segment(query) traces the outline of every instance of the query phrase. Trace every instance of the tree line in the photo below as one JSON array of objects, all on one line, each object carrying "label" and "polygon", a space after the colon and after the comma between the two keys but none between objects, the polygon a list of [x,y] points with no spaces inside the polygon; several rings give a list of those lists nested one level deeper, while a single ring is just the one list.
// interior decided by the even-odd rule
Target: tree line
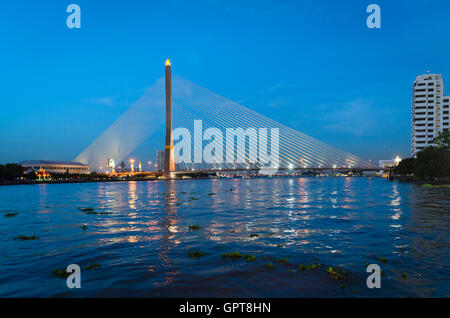
[{"label": "tree line", "polygon": [[422,180],[431,179],[441,179],[450,177],[450,131],[446,131],[439,134],[433,141],[434,146],[429,146],[418,152],[416,158],[409,158],[402,160],[394,170],[394,175],[407,176]]},{"label": "tree line", "polygon": [[23,176],[24,172],[24,170],[22,166],[17,164],[9,163],[7,164],[0,164],[0,181],[13,181]]}]

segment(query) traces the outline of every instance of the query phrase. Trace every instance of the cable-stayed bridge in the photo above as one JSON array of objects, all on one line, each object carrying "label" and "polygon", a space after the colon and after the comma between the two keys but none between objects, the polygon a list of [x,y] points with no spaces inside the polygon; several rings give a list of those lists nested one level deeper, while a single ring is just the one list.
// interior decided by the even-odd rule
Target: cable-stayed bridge
[{"label": "cable-stayed bridge", "polygon": [[255,170],[269,168],[277,170],[336,169],[340,168],[366,170],[376,170],[375,166],[353,154],[343,151],[280,123],[176,75],[172,76],[170,64],[166,64],[166,78],[161,78],[151,87],[119,118],[83,151],[75,160],[95,167],[104,166],[108,158],[114,158],[117,163],[127,158],[133,151],[166,123],[166,127],[174,127],[166,131],[165,156],[168,165],[169,157],[173,156],[176,169],[165,167],[166,172],[199,171],[224,171]]}]

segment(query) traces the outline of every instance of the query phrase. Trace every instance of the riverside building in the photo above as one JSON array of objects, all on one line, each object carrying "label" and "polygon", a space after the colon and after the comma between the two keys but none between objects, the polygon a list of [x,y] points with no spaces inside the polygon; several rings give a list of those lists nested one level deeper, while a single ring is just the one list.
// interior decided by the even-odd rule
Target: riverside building
[{"label": "riverside building", "polygon": [[438,74],[428,74],[418,76],[415,81],[413,87],[412,112],[412,128],[411,151],[412,158],[416,156],[418,152],[431,145],[433,140],[441,132],[449,130],[450,126],[449,113],[450,97],[444,95],[444,85],[442,75]]}]

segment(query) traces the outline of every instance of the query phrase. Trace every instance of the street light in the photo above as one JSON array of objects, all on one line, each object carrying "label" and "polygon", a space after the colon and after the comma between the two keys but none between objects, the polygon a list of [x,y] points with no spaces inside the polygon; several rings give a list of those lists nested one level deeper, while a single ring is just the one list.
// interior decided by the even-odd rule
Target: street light
[{"label": "street light", "polygon": [[134,172],[134,164],[135,160],[134,159],[130,159],[131,168],[131,172]]}]

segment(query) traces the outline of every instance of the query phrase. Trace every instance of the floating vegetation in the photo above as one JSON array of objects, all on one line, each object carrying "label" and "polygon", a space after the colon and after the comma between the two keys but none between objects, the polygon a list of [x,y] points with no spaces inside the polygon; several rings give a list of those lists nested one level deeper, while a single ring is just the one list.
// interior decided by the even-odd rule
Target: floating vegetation
[{"label": "floating vegetation", "polygon": [[81,211],[86,212],[93,212],[94,210],[94,208],[90,207],[86,207],[88,208],[79,208]]},{"label": "floating vegetation", "polygon": [[404,278],[408,277],[407,276],[407,275],[404,271],[402,274],[403,279]]},{"label": "floating vegetation", "polygon": [[229,191],[233,191],[233,188],[230,188]]},{"label": "floating vegetation", "polygon": [[346,271],[335,268],[331,267],[333,266],[329,266],[326,268],[326,272],[329,273],[332,278],[338,280],[338,279],[342,279],[346,277],[347,272]]},{"label": "floating vegetation", "polygon": [[233,230],[230,230],[230,233],[235,233],[237,231]]},{"label": "floating vegetation", "polygon": [[199,251],[189,251],[188,254],[189,257],[192,258],[200,258],[206,255],[206,253]]},{"label": "floating vegetation", "polygon": [[215,196],[217,194],[213,193],[209,193],[208,196]]},{"label": "floating vegetation", "polygon": [[247,262],[251,262],[256,260],[256,256],[252,255],[245,255],[245,257],[247,261]]},{"label": "floating vegetation", "polygon": [[31,236],[24,236],[20,235],[16,237],[15,236],[14,240],[19,240],[23,241],[28,240],[37,240],[39,237],[35,235]]},{"label": "floating vegetation", "polygon": [[278,243],[276,246],[280,248],[284,247],[283,246],[282,244]]},{"label": "floating vegetation", "polygon": [[289,264],[288,260],[286,258],[280,258],[282,259],[277,259],[274,261],[278,263]]},{"label": "floating vegetation", "polygon": [[82,224],[81,229],[86,230],[88,228],[87,225],[83,225]]},{"label": "floating vegetation", "polygon": [[109,212],[98,212],[89,211],[85,212],[86,214],[91,215],[108,215],[113,213]]},{"label": "floating vegetation", "polygon": [[188,228],[191,230],[200,230],[201,228],[201,226],[196,224],[197,225],[190,225]]},{"label": "floating vegetation", "polygon": [[88,265],[84,268],[87,270],[93,270],[97,269],[101,267],[101,264],[99,263],[93,263],[95,264]]},{"label": "floating vegetation", "polygon": [[187,192],[184,191],[180,192],[180,194],[187,194],[185,193]]},{"label": "floating vegetation", "polygon": [[382,263],[386,263],[387,261],[388,260],[384,257],[380,256],[376,258],[378,259],[377,260],[381,261]]},{"label": "floating vegetation", "polygon": [[230,253],[226,253],[222,254],[222,258],[224,259],[227,258],[231,258],[233,260],[239,259],[243,257],[243,255],[241,253],[237,252],[232,252]]},{"label": "floating vegetation", "polygon": [[270,261],[267,265],[267,267],[270,269],[268,270],[273,270],[275,267],[275,265],[271,262]]},{"label": "floating vegetation", "polygon": [[7,213],[3,216],[10,218],[8,217],[13,217],[18,215],[18,213],[14,212],[10,212],[12,213]]},{"label": "floating vegetation", "polygon": [[313,270],[322,266],[322,264],[316,263],[312,263],[307,265],[301,264],[299,265],[297,269],[299,271],[306,271]]},{"label": "floating vegetation", "polygon": [[449,188],[450,186],[450,185],[439,185],[427,184],[423,184],[422,187],[429,188]]},{"label": "floating vegetation", "polygon": [[62,269],[53,269],[53,274],[59,278],[66,278],[70,276],[71,274],[72,273],[68,273],[66,270]]},{"label": "floating vegetation", "polygon": [[190,197],[189,200],[191,201],[196,200],[200,200],[198,198],[194,197]]},{"label": "floating vegetation", "polygon": [[252,233],[247,236],[250,238],[258,237],[259,235],[260,234],[256,234]]}]

